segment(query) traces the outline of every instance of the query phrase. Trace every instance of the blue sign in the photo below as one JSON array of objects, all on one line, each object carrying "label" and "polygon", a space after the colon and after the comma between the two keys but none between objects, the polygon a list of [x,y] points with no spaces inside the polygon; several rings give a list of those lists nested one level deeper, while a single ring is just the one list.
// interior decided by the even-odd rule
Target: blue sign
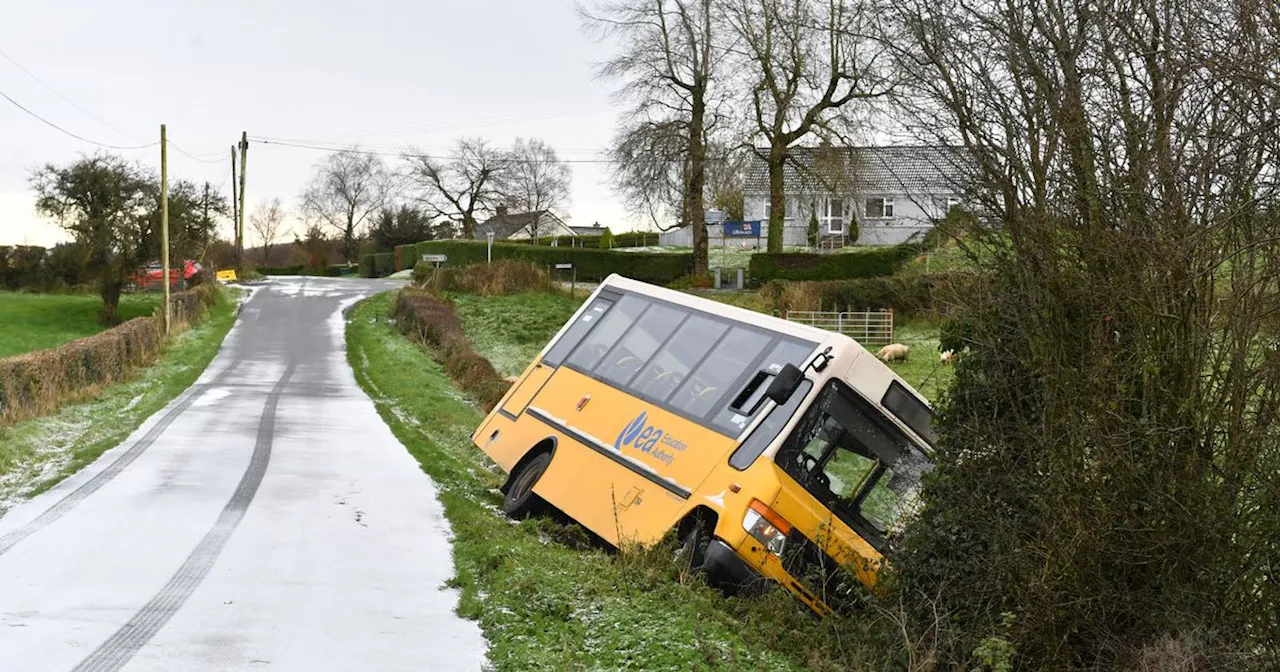
[{"label": "blue sign", "polygon": [[725,222],[723,225],[723,235],[727,238],[759,238],[761,235],[761,221],[746,221],[742,222]]}]

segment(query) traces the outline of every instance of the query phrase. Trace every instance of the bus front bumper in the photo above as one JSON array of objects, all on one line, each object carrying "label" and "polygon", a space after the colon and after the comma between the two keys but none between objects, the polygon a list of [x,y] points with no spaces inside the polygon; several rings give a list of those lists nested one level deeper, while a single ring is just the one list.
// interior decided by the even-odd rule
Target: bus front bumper
[{"label": "bus front bumper", "polygon": [[758,593],[763,591],[769,582],[764,576],[751,566],[729,546],[719,539],[713,539],[708,546],[704,566],[708,578],[712,584],[734,592],[745,593]]}]

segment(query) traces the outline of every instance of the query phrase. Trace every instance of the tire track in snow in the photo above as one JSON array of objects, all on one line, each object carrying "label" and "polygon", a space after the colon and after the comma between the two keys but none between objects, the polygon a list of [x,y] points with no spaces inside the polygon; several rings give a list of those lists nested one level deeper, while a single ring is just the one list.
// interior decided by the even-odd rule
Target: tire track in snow
[{"label": "tire track in snow", "polygon": [[260,422],[254,450],[249,464],[236,489],[211,528],[168,582],[122,627],[75,667],[73,672],[117,671],[124,667],[133,657],[178,611],[207,575],[246,512],[262,481],[271,457],[275,417],[279,401],[296,367],[296,362],[290,362],[284,374],[269,394]]},{"label": "tire track in snow", "polygon": [[203,394],[218,384],[241,364],[242,360],[238,356],[232,363],[209,382],[194,385],[185,392],[185,396],[175,405],[148,431],[113,462],[26,524],[0,537],[0,556],[4,555],[22,540],[53,523],[118,475],[149,448],[180,415],[186,410]]}]

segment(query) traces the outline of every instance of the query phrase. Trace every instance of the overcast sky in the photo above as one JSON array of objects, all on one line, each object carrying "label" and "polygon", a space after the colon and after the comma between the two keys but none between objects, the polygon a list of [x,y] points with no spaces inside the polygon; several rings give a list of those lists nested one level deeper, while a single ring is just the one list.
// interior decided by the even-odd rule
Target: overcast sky
[{"label": "overcast sky", "polygon": [[[442,153],[459,136],[482,136],[504,146],[517,137],[540,137],[571,162],[596,159],[612,134],[616,113],[608,85],[593,78],[593,66],[608,50],[583,32],[571,0],[109,0],[44,0],[40,2],[7,2],[0,26],[0,48],[51,88],[47,88],[0,54],[0,91],[66,130],[101,143],[130,146],[155,142],[162,122],[169,126],[171,179],[208,180],[230,198],[229,153],[240,134],[367,146],[390,151],[411,145]],[[27,180],[31,170],[46,163],[62,164],[98,149],[47,126],[0,97],[0,244],[52,244],[67,237],[58,227],[37,217]],[[268,197],[282,197],[291,208],[322,152],[251,143],[248,164],[249,207]],[[620,207],[609,186],[606,165],[573,162],[571,223],[587,225],[597,221],[620,231],[639,223]],[[116,152],[158,168],[159,148]],[[199,162],[180,153],[178,148],[212,163]]]}]

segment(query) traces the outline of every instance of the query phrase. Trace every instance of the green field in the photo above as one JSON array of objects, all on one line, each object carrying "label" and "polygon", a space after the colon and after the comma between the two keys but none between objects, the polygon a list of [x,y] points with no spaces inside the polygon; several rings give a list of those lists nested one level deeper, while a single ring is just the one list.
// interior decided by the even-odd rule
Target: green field
[{"label": "green field", "polygon": [[[728,599],[678,569],[667,546],[640,553],[619,553],[599,548],[579,527],[541,518],[514,523],[500,513],[502,476],[468,438],[483,417],[450,383],[438,362],[397,332],[388,319],[390,294],[382,294],[357,304],[347,325],[348,357],[359,383],[373,399],[383,419],[439,487],[440,497],[454,533],[455,586],[461,590],[460,615],[478,620],[490,645],[488,660],[496,670],[567,669],[696,669],[803,670],[820,663],[823,669],[859,669],[858,637],[833,637],[834,622],[817,619],[784,591],[773,591],[761,600]],[[548,318],[503,324],[500,331],[508,335],[522,326],[538,330],[536,337],[544,341],[556,330],[550,315],[562,315],[572,307],[530,295],[507,297],[453,297],[474,331],[478,303],[502,306],[493,312],[510,316],[518,306],[541,305]],[[509,346],[511,353],[527,351],[536,335],[532,333]],[[851,668],[829,667],[837,659]],[[485,346],[491,352],[499,338]]]},{"label": "green field", "polygon": [[196,380],[212,359],[235,320],[235,300],[223,298],[202,322],[173,338],[156,363],[144,369],[132,380],[106,388],[89,400],[64,406],[52,414],[0,428],[0,513],[17,499],[41,492],[91,462],[107,450],[119,444],[147,418],[161,409]]},{"label": "green field", "polygon": [[[101,297],[88,294],[47,294],[0,292],[0,358],[37,350],[56,347],[72,340],[101,332],[104,328],[97,320],[97,314],[102,306]],[[151,315],[162,299],[159,294],[144,293],[121,296],[119,312],[122,321],[141,316]]]},{"label": "green field", "polygon": [[476,351],[488,359],[503,376],[519,375],[551,338],[569,319],[582,300],[544,292],[502,296],[481,296],[461,294],[450,295],[465,333]]}]

